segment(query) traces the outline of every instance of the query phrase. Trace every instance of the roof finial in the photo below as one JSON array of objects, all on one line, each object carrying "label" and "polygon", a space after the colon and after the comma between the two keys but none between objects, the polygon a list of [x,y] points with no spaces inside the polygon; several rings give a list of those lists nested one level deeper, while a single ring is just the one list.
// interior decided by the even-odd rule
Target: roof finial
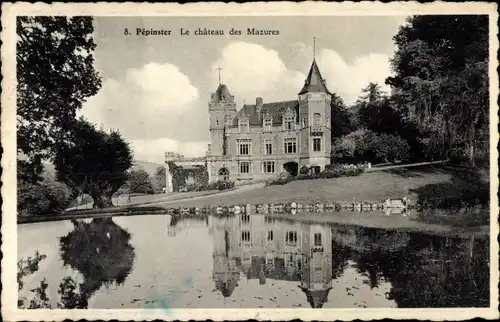
[{"label": "roof finial", "polygon": [[313,58],[315,61],[315,37],[313,37]]},{"label": "roof finial", "polygon": [[221,84],[221,72],[222,68],[219,67],[217,68],[218,72],[218,76],[219,84]]}]

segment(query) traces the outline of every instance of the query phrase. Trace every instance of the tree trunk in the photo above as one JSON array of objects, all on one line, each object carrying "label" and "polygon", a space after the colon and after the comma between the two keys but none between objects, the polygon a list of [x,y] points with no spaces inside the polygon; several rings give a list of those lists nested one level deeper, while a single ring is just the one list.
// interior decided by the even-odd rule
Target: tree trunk
[{"label": "tree trunk", "polygon": [[100,209],[104,208],[113,207],[114,206],[112,202],[111,195],[101,191],[100,193],[98,192],[92,195],[93,201],[93,208],[96,209]]},{"label": "tree trunk", "polygon": [[469,154],[468,152],[470,166],[473,168],[475,167],[475,160],[474,141],[474,124],[472,124],[470,129],[469,132]]}]

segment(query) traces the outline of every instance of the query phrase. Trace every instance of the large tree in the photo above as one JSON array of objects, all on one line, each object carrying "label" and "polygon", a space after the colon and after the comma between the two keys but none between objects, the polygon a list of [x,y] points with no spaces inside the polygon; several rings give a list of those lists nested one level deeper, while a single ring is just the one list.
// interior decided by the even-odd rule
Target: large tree
[{"label": "large tree", "polygon": [[65,182],[72,188],[89,195],[93,198],[94,208],[101,208],[113,206],[111,197],[127,180],[127,171],[132,165],[132,153],[128,144],[116,130],[108,132],[96,129],[94,125],[81,118],[73,123],[71,137],[63,142],[58,143],[56,147],[56,156],[54,162],[58,180]]},{"label": "large tree", "polygon": [[358,102],[363,102],[367,103],[370,102],[374,102],[382,98],[385,94],[380,87],[381,86],[377,83],[370,82],[366,87],[362,89],[362,93],[364,93],[364,95],[363,95],[358,98]]},{"label": "large tree", "polygon": [[94,68],[94,60],[93,53],[96,46],[92,36],[94,30],[91,17],[58,17],[40,16],[26,17],[17,17],[16,28],[18,38],[16,51],[17,67],[17,150],[21,158],[18,171],[21,179],[36,181],[43,169],[41,162],[45,159],[51,159],[54,155],[53,149],[57,141],[67,136],[77,112],[88,97],[95,95],[101,86],[101,80]]},{"label": "large tree", "polygon": [[332,139],[349,133],[353,130],[352,127],[350,118],[348,112],[344,103],[341,97],[336,94],[332,94],[331,99],[331,133]]},{"label": "large tree", "polygon": [[475,147],[478,133],[487,136],[488,86],[488,17],[478,15],[416,16],[408,18],[407,24],[401,27],[394,39],[398,48],[392,60],[392,67],[396,75],[387,79],[386,83],[393,87],[396,100],[409,119],[417,124],[422,132],[426,134],[422,139],[430,150],[440,151],[441,158],[447,156],[454,150],[461,150],[463,154],[467,153],[471,164],[474,165]]}]

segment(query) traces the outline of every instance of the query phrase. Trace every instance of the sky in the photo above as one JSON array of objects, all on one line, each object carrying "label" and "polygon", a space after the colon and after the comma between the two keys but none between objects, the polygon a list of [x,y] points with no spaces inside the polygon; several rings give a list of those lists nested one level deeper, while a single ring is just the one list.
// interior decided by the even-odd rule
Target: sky
[{"label": "sky", "polygon": [[[164,163],[164,152],[181,153],[188,157],[205,155],[209,141],[208,118],[208,103],[210,95],[218,87],[219,67],[221,80],[235,97],[238,109],[245,103],[254,104],[256,97],[262,97],[265,102],[296,99],[308,72],[314,56],[330,91],[336,93],[348,104],[353,103],[361,93],[361,89],[371,82],[382,84],[391,73],[389,60],[395,50],[393,39],[400,25],[405,23],[406,16],[327,16],[320,17],[98,17],[94,20],[95,67],[102,78],[102,87],[97,95],[87,99],[80,114],[99,126],[108,129],[118,129],[131,144],[136,160]],[[155,36],[136,35],[137,28],[171,30],[171,35]],[[246,35],[247,28],[278,30],[278,35]],[[198,29],[225,30],[222,36],[192,35]],[[232,28],[242,31],[242,35],[228,35]],[[190,35],[180,35],[180,29],[190,30]],[[316,38],[314,51],[312,38]]]}]

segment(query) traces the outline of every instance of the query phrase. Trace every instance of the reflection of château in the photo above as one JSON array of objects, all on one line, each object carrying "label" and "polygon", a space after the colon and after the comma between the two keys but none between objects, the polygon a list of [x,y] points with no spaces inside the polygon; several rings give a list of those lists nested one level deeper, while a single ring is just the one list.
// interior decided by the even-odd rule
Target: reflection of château
[{"label": "reflection of ch\u00e2teau", "polygon": [[242,272],[249,279],[259,279],[260,284],[265,284],[267,278],[283,280],[300,281],[300,287],[307,297],[308,301],[313,308],[321,308],[326,300],[332,285],[332,277],[331,260],[332,256],[331,229],[325,225],[294,222],[282,222],[276,223],[272,217],[257,215],[243,214],[231,217],[210,217],[209,225],[213,238],[214,246],[213,277],[216,287],[225,297],[229,297],[237,286]]}]

